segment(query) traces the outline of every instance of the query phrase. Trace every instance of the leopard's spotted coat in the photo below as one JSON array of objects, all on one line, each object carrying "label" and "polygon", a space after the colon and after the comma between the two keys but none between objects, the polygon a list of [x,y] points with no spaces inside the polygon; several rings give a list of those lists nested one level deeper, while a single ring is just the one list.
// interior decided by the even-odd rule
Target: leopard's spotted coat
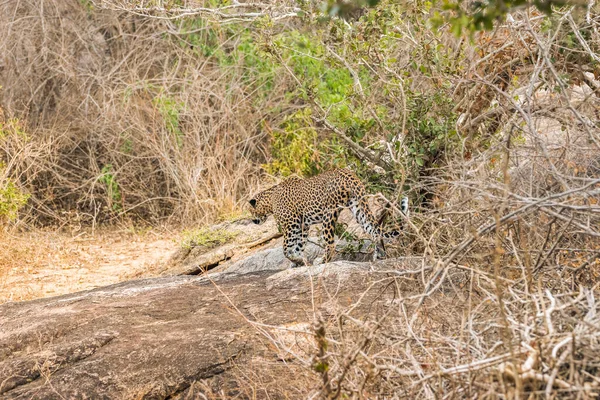
[{"label": "leopard's spotted coat", "polygon": [[[353,172],[347,169],[336,169],[308,179],[291,178],[258,194],[254,199],[250,200],[253,221],[258,224],[264,222],[269,215],[273,214],[280,227],[284,237],[284,254],[294,265],[303,264],[303,251],[308,234],[310,225],[323,223],[322,235],[326,245],[324,262],[331,260],[335,252],[334,237],[335,224],[342,207],[349,207],[362,228],[378,243],[382,237],[389,238],[399,236],[399,231],[384,232],[377,224],[365,198],[366,193],[364,185]],[[406,215],[407,199],[403,198],[401,209]]]}]

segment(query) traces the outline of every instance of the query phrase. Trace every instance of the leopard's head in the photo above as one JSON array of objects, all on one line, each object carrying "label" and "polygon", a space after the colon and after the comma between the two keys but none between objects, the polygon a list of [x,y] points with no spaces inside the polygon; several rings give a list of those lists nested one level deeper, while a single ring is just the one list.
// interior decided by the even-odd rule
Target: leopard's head
[{"label": "leopard's head", "polygon": [[249,201],[251,206],[250,210],[252,215],[252,221],[256,224],[261,224],[265,222],[268,216],[272,213],[271,190],[267,190],[260,193],[254,198]]}]

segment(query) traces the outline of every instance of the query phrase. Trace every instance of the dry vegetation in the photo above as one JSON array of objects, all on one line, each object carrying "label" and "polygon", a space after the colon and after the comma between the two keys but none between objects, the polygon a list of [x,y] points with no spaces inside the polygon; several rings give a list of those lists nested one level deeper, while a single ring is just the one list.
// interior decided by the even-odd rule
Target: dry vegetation
[{"label": "dry vegetation", "polygon": [[27,137],[13,132],[0,138],[1,174],[30,197],[15,226],[43,224],[97,224],[122,220],[208,223],[225,213],[242,212],[244,201],[260,186],[262,169],[271,174],[310,174],[339,165],[351,165],[377,191],[395,201],[407,190],[413,203],[412,219],[395,254],[423,255],[425,262],[411,273],[389,278],[391,286],[408,280],[420,294],[397,297],[380,321],[358,321],[347,308],[314,322],[319,354],[297,361],[323,379],[305,381],[315,396],[465,398],[597,398],[600,392],[600,308],[597,301],[600,264],[600,17],[593,1],[583,8],[562,8],[548,18],[531,10],[517,12],[493,31],[459,39],[445,26],[435,30],[425,21],[431,10],[419,2],[404,10],[388,2],[347,22],[335,19],[319,25],[309,12],[301,19],[268,9],[251,18],[199,13],[184,18],[185,10],[134,9],[127,2],[25,1],[0,3],[0,103],[6,120],[18,118]]},{"label": "dry vegetation", "polygon": [[178,247],[175,234],[156,229],[151,231],[140,232],[112,227],[92,233],[81,231],[73,234],[57,232],[53,230],[38,230],[12,234],[0,232],[0,242],[3,246],[0,252],[0,304],[10,301],[21,301],[70,293],[104,286],[139,277],[156,275],[156,267],[165,261]]},{"label": "dry vegetation", "polygon": [[[463,266],[454,268],[448,275],[445,287],[418,306],[425,284],[421,278],[422,268],[411,271],[393,270],[381,274],[381,280],[388,285],[388,290],[374,295],[395,294],[386,306],[372,311],[380,318],[356,318],[356,308],[367,306],[360,301],[367,293],[352,302],[352,306],[331,310],[332,301],[326,302],[327,317],[317,317],[311,334],[297,334],[303,341],[308,337],[317,343],[311,346],[303,344],[293,347],[297,361],[306,368],[313,368],[321,378],[321,383],[314,385],[314,378],[303,376],[305,387],[314,389],[307,396],[313,398],[338,398],[346,395],[357,398],[597,398],[600,388],[598,378],[600,351],[596,291],[583,287],[573,291],[568,281],[561,287],[545,289],[541,285],[529,286],[525,282],[494,277]],[[286,348],[283,340],[276,340],[277,348]]]},{"label": "dry vegetation", "polygon": [[[41,3],[37,1],[4,2],[0,7],[2,43],[1,84],[2,107],[27,122],[28,143],[3,143],[4,158],[12,160],[9,174],[29,190],[31,209],[25,220],[56,224],[75,219],[87,224],[110,221],[127,214],[154,222],[173,216],[206,223],[221,213],[228,213],[239,205],[240,199],[257,183],[261,149],[257,144],[264,135],[258,128],[263,115],[252,105],[237,64],[225,69],[217,68],[211,59],[202,61],[175,37],[164,39],[170,28],[162,22],[124,13],[97,10],[93,12],[76,0]],[[268,101],[277,102],[276,94]],[[236,46],[234,41],[222,46]]]}]

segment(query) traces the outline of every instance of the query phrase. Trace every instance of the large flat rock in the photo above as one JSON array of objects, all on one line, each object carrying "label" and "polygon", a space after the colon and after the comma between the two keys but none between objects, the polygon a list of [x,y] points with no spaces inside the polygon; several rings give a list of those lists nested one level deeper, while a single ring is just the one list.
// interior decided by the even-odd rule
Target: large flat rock
[{"label": "large flat rock", "polygon": [[[286,359],[281,349],[268,344],[281,332],[280,327],[299,326],[308,331],[316,311],[326,314],[337,307],[349,305],[358,294],[367,291],[361,303],[370,304],[367,310],[357,306],[353,312],[375,318],[379,310],[374,304],[388,301],[393,295],[393,289],[385,279],[391,269],[414,268],[414,263],[391,261],[374,264],[342,261],[319,266],[272,271],[255,271],[247,273],[220,272],[205,276],[180,276],[138,280],[64,296],[19,303],[7,303],[0,306],[0,397],[9,399],[54,398],[104,398],[108,399],[163,398],[188,394],[195,382],[204,382],[236,366],[236,370],[258,358],[276,360]],[[310,357],[311,345],[304,350]]]}]

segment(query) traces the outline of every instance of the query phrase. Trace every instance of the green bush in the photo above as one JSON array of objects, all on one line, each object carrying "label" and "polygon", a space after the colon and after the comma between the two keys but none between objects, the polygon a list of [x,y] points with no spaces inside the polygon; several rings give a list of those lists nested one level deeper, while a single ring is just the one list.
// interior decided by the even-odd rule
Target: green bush
[{"label": "green bush", "polygon": [[[5,220],[13,220],[17,218],[18,212],[27,202],[30,196],[22,191],[15,183],[15,181],[6,176],[6,168],[0,159],[0,221]],[[14,118],[4,119],[4,114],[0,108],[0,145],[11,138],[14,138],[16,141],[25,142],[29,140],[28,136],[23,125],[18,119]]]},{"label": "green bush", "polygon": [[287,117],[282,124],[281,128],[272,133],[271,154],[274,160],[263,166],[268,173],[286,176],[294,174],[305,176],[311,176],[318,172],[318,164],[317,134],[315,130],[312,126],[311,115],[311,109],[305,108]]},{"label": "green bush", "polygon": [[203,227],[198,229],[186,230],[182,233],[183,238],[181,242],[181,247],[188,249],[193,247],[202,246],[209,248],[212,248],[229,242],[235,238],[240,232],[233,232],[223,229]]},{"label": "green bush", "polygon": [[112,171],[112,164],[108,164],[103,167],[101,171],[102,175],[97,179],[101,182],[105,184],[108,196],[109,202],[109,208],[113,211],[121,211],[121,203],[122,197],[119,185]]},{"label": "green bush", "polygon": [[434,167],[439,167],[446,151],[452,148],[457,142],[458,136],[455,128],[456,117],[452,111],[453,103],[451,98],[445,96],[441,91],[433,95],[427,96],[413,94],[409,101],[410,110],[405,145],[408,152],[410,167],[417,170],[423,167],[429,168]]},{"label": "green bush", "polygon": [[[7,219],[10,221],[16,219],[18,215],[18,211],[26,204],[30,196],[24,193],[16,186],[12,180],[8,179],[4,179],[4,182],[0,181],[0,220]],[[0,175],[3,171],[0,164]]]}]

